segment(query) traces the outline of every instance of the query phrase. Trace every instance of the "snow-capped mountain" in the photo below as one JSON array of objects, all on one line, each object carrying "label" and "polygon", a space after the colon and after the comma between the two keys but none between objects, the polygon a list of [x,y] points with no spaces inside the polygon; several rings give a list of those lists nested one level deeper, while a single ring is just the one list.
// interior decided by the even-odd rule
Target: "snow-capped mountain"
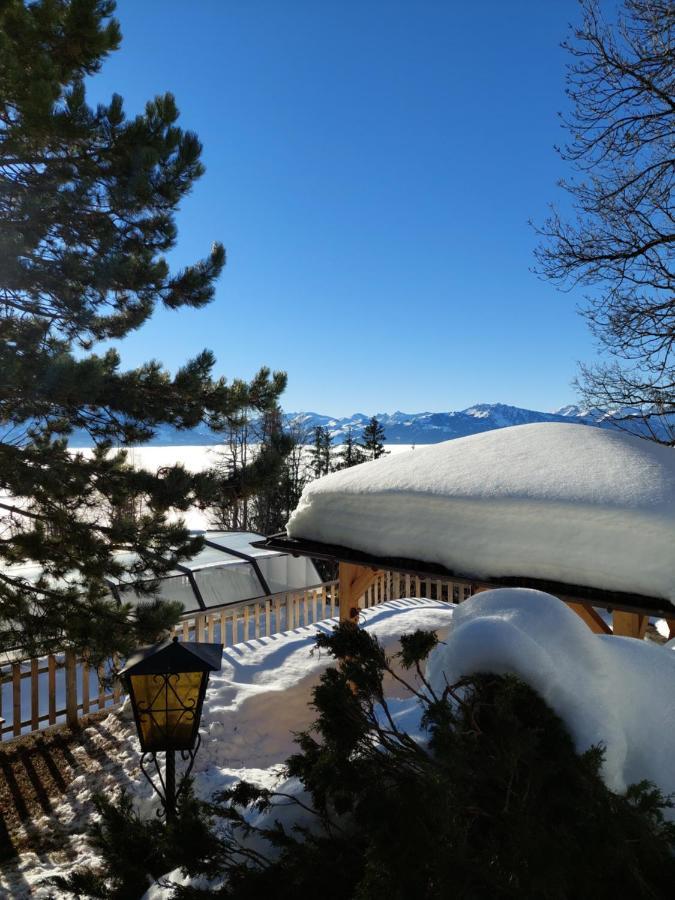
[{"label": "snow-capped mountain", "polygon": [[[543,412],[497,403],[482,403],[458,411],[406,413],[401,411],[374,414],[385,430],[385,442],[396,444],[429,444],[500,428],[524,424],[544,422],[568,422],[605,427],[616,427],[611,413],[596,409],[586,409],[573,405],[564,406],[552,412]],[[307,442],[311,442],[313,429],[319,425],[328,428],[334,445],[342,443],[350,427],[355,440],[360,438],[371,416],[361,412],[341,418],[308,411],[285,413],[285,420]],[[160,427],[152,443],[157,446],[207,445],[221,443],[222,437],[203,426],[187,431],[179,431],[167,425]],[[74,434],[70,442],[72,446],[90,446],[89,436]],[[632,430],[641,433],[637,423]],[[670,426],[675,427],[675,417]]]},{"label": "snow-capped mountain", "polygon": [[[599,424],[600,417],[571,406],[549,413],[496,403],[492,404],[477,404],[461,411],[407,413],[398,411],[391,414],[379,413],[375,415],[385,431],[387,443],[428,444],[504,427],[537,422],[579,422],[585,424]],[[287,413],[288,421],[309,432],[318,425],[328,428],[334,443],[341,443],[350,427],[355,438],[359,438],[370,417],[361,412],[341,419],[311,412]]]}]

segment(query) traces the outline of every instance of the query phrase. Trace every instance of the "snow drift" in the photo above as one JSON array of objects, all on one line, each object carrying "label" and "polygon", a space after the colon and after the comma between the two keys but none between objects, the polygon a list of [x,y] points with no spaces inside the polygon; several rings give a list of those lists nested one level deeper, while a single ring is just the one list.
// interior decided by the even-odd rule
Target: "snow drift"
[{"label": "snow drift", "polygon": [[675,453],[670,449],[628,434],[570,424],[546,423],[514,427],[467,437],[385,458],[329,475],[308,485],[288,525],[288,536],[339,545],[387,557],[404,557],[443,565],[450,570],[480,579],[513,576],[538,578],[604,589],[633,592],[675,601]]},{"label": "snow drift", "polygon": [[567,725],[580,753],[599,743],[606,747],[602,775],[609,788],[621,793],[629,784],[645,779],[651,780],[665,793],[675,792],[675,652],[661,645],[629,638],[593,634],[578,616],[556,597],[537,591],[525,589],[499,589],[478,594],[456,608],[449,637],[429,657],[427,675],[435,690],[464,676],[481,672],[516,674],[535,689]]}]

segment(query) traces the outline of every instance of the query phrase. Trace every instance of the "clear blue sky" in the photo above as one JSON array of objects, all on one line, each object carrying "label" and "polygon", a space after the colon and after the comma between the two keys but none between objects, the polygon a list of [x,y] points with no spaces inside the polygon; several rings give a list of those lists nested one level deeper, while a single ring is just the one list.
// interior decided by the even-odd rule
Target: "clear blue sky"
[{"label": "clear blue sky", "polygon": [[152,322],[120,345],[125,365],[156,356],[172,369],[207,345],[217,354],[219,375],[249,377],[262,363],[289,372],[284,408],[342,415],[354,412],[448,410],[486,401],[549,409],[575,400],[571,383],[578,360],[593,357],[593,342],[575,307],[581,296],[560,293],[530,273],[535,236],[526,222],[544,218],[548,202],[560,197],[555,182],[565,171],[552,146],[564,138],[556,115],[564,106],[564,53],[558,46],[578,12],[575,0],[484,0],[480,3],[364,0],[121,0],[117,7],[124,43],[89,85],[93,102],[121,92],[131,114],[154,94],[169,90],[176,94],[183,126],[195,130],[203,143],[207,172],[181,210],[175,266],[199,258],[216,238],[225,243],[229,258],[213,304],[203,311],[158,312]]}]

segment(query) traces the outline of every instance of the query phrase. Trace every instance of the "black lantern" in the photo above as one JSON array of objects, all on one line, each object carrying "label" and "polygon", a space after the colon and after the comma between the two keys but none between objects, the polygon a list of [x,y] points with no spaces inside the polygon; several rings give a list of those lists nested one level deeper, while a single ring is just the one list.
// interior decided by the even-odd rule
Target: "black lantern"
[{"label": "black lantern", "polygon": [[[183,778],[189,774],[200,742],[199,729],[203,702],[210,672],[221,668],[223,644],[179,642],[177,638],[173,640],[141,649],[130,657],[120,675],[131,701],[142,751],[141,766],[143,772],[162,799],[167,815],[172,816],[175,812],[177,795],[175,788],[175,752],[180,751],[183,760],[191,760]],[[153,761],[161,789],[155,784],[146,767],[149,758]],[[157,752],[166,752],[166,762],[164,779],[157,760]]]}]

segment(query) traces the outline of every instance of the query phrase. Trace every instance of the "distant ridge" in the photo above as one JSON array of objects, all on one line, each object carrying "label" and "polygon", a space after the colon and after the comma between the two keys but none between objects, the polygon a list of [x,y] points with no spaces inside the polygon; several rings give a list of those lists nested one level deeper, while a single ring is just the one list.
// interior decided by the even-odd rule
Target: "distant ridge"
[{"label": "distant ridge", "polygon": [[[399,411],[392,413],[377,413],[376,416],[385,429],[386,442],[392,444],[430,444],[496,429],[517,425],[542,422],[568,422],[601,427],[616,427],[612,414],[599,410],[587,410],[574,405],[568,405],[549,413],[497,403],[481,403],[459,411],[407,413]],[[362,412],[348,417],[337,418],[314,412],[292,412],[285,414],[286,423],[298,426],[311,438],[311,430],[319,425],[328,428],[334,444],[341,444],[350,427],[355,438],[359,439],[370,417]],[[220,443],[224,438],[203,426],[183,432],[169,426],[161,426],[150,444],[156,446],[210,445]],[[86,434],[78,432],[71,437],[70,444],[74,447],[88,447],[92,443]],[[631,429],[640,434],[637,422]]]}]

